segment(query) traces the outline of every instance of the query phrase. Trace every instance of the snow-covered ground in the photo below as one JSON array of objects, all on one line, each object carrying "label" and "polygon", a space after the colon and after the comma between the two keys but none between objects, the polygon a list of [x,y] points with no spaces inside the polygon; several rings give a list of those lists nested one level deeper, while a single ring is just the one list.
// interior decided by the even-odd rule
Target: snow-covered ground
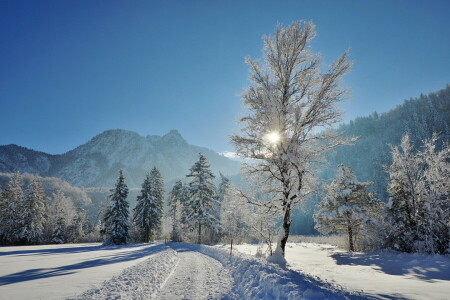
[{"label": "snow-covered ground", "polygon": [[230,257],[227,245],[212,247],[173,242],[169,247],[156,243],[148,244],[102,247],[98,244],[61,245],[0,248],[0,299],[197,299],[360,299],[364,298],[379,299],[447,299],[450,294],[450,257],[386,252],[356,253],[350,254],[329,245],[306,243],[289,243],[287,247],[288,269],[276,265],[254,256],[258,245],[237,245],[234,253]]},{"label": "snow-covered ground", "polygon": [[164,250],[164,245],[148,244],[102,247],[98,244],[68,244],[64,245],[27,246],[15,247],[0,247],[0,299],[14,300],[19,299],[62,299],[75,296],[83,291],[97,287],[104,281],[109,279],[118,274],[124,269],[145,261],[149,257]]},{"label": "snow-covered ground", "polygon": [[[427,255],[384,252],[355,253],[350,254],[335,247],[336,246],[308,243],[287,243],[286,258],[290,269],[304,274],[308,274],[320,281],[340,286],[349,291],[360,292],[362,295],[377,299],[450,299],[450,257],[438,255],[431,256]],[[255,255],[257,250],[257,245],[236,245],[235,248],[240,252]]]}]

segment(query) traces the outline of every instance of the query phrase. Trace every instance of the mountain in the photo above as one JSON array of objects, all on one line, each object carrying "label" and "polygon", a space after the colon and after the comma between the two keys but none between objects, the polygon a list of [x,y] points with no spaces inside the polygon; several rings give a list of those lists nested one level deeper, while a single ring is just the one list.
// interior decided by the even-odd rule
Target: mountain
[{"label": "mountain", "polygon": [[149,135],[145,137],[131,131],[117,129],[115,130],[108,130],[96,136],[86,143],[64,154],[58,155],[53,155],[29,149],[15,145],[0,146],[0,172],[8,173],[18,171],[60,178],[76,186],[91,187],[110,187],[115,183],[119,169],[123,169],[127,177],[127,184],[131,187],[139,187],[147,173],[155,166],[160,170],[166,182],[185,177],[193,163],[198,159],[198,153],[203,153],[207,158],[214,173],[218,175],[219,171],[228,177],[239,173],[239,163],[231,160],[207,148],[192,145],[186,142],[177,130],[173,130],[163,136]]}]

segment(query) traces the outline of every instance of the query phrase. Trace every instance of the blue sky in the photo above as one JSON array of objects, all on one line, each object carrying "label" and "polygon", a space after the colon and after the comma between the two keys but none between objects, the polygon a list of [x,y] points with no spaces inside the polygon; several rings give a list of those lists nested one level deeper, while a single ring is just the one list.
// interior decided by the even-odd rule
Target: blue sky
[{"label": "blue sky", "polygon": [[347,120],[376,111],[387,111],[406,99],[443,88],[450,82],[450,1],[190,1],[0,1],[0,145],[13,143],[54,154],[67,151],[83,143],[104,130],[118,128],[136,131],[141,134],[164,134],[173,129],[178,129],[188,142],[218,151],[233,150],[226,137],[239,129],[235,122],[242,110],[238,95],[248,84],[248,74],[244,56],[260,57],[262,44],[261,35],[272,33],[277,23],[288,25],[299,19],[315,21],[318,34],[312,45],[315,51],[321,53],[327,65],[349,47],[354,66],[344,83],[352,90],[351,97],[344,105]]}]

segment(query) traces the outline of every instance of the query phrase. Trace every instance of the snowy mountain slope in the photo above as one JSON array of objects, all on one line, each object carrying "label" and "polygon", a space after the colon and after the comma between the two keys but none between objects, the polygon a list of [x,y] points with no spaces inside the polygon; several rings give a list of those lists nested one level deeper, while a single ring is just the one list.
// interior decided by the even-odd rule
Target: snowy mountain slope
[{"label": "snowy mountain slope", "polygon": [[218,174],[219,171],[226,175],[234,175],[239,173],[239,164],[206,148],[191,145],[185,141],[178,131],[174,130],[163,136],[150,135],[145,137],[131,131],[117,129],[106,131],[96,136],[86,143],[62,155],[51,155],[35,151],[14,145],[0,146],[0,172],[12,172],[16,171],[33,173],[45,176],[57,177],[77,186],[93,187],[112,186],[116,179],[119,169],[123,169],[127,178],[127,184],[131,187],[138,187],[149,170],[155,166],[159,168],[166,182],[176,179],[182,178],[187,174],[189,169],[198,158],[198,152],[202,153],[207,157],[214,173]]}]

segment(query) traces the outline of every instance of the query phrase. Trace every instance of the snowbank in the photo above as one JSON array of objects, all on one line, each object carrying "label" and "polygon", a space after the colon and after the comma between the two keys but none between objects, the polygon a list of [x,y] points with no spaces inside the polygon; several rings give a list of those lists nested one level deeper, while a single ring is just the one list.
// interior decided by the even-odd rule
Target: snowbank
[{"label": "snowbank", "polygon": [[[349,253],[331,245],[310,243],[288,243],[286,249],[286,257],[289,269],[316,278],[322,282],[329,282],[340,286],[345,290],[357,292],[366,297],[378,299],[449,299],[450,291],[450,256],[434,255],[412,254],[387,251],[375,251],[364,253],[357,252]],[[246,245],[234,245],[239,252],[254,255],[257,250],[257,245]]]},{"label": "snowbank", "polygon": [[106,281],[98,288],[91,289],[76,297],[68,299],[90,299],[94,300],[98,299],[156,299],[156,294],[170,276],[179,261],[177,254],[174,250],[169,248],[151,256],[143,262],[132,267],[126,269],[116,276]]},{"label": "snowbank", "polygon": [[329,284],[318,281],[311,277],[289,270],[278,265],[271,263],[264,259],[261,259],[240,253],[234,253],[231,257],[228,251],[217,247],[201,246],[197,246],[199,252],[208,255],[222,263],[231,273],[234,280],[234,285],[233,290],[235,294],[230,296],[230,298],[241,299],[364,299],[356,294],[347,293]]}]

